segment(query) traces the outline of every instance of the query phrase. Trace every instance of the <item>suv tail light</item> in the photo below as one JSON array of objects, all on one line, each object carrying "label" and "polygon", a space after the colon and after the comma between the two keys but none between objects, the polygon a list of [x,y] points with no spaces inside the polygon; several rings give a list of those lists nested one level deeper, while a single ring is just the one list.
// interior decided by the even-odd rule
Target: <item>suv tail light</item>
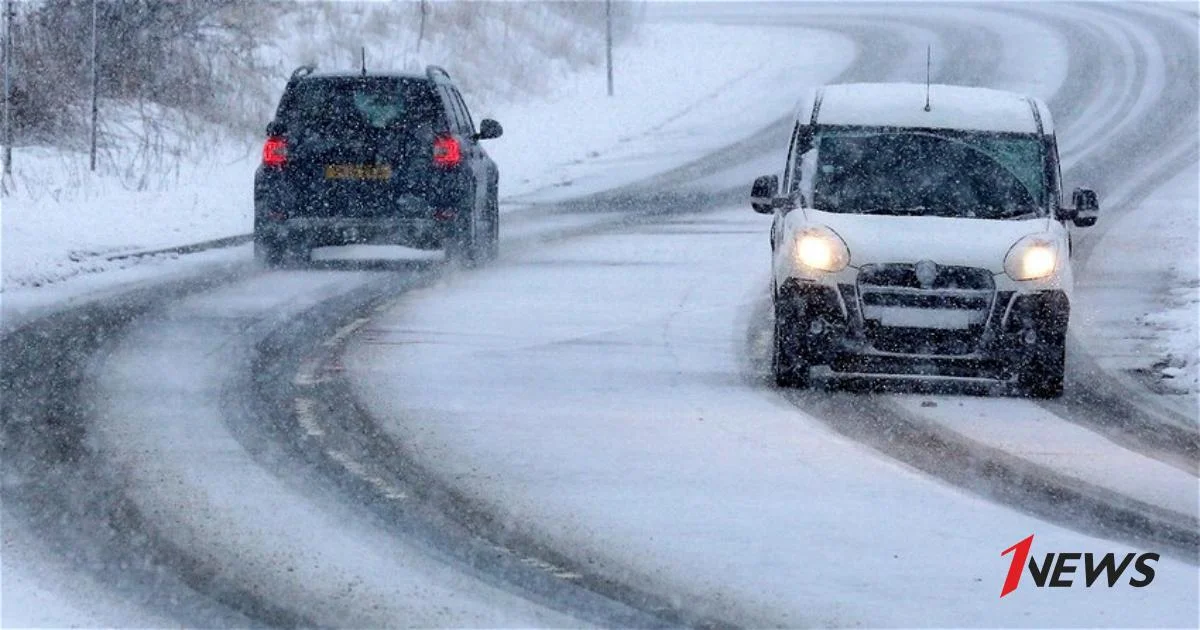
[{"label": "suv tail light", "polygon": [[444,136],[436,139],[433,148],[433,162],[435,166],[446,168],[451,168],[457,166],[462,160],[460,143],[453,136]]},{"label": "suv tail light", "polygon": [[283,167],[287,160],[287,147],[286,140],[281,136],[269,136],[265,142],[263,148],[263,164],[272,167]]}]

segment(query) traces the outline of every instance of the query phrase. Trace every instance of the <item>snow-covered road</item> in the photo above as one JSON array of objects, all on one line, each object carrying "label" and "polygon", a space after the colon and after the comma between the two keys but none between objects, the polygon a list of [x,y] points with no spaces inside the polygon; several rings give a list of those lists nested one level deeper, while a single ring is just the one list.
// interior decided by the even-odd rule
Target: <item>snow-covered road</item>
[{"label": "snow-covered road", "polygon": [[[1044,519],[979,499],[952,464],[943,479],[879,456],[838,427],[882,403],[921,413],[927,396],[900,396],[885,403],[856,394],[812,393],[811,398],[839,398],[832,410],[802,398],[801,413],[757,374],[766,354],[746,345],[747,330],[763,312],[763,219],[741,208],[580,239],[511,259],[506,264],[435,289],[412,292],[363,328],[345,362],[355,390],[384,431],[427,469],[451,482],[511,527],[585,559],[600,570],[653,591],[676,594],[687,606],[751,625],[882,626],[1138,625],[1180,626],[1195,618],[1196,567],[1165,559],[1153,589],[1032,591],[999,603],[996,596],[1007,565],[999,552],[1033,532],[1046,550],[1124,551],[1130,546],[1077,534],[1053,522],[1090,530],[1094,525],[1068,514]],[[1120,490],[1137,490],[1194,518],[1197,478],[1103,441],[1067,436],[1065,445],[1043,432],[1044,445],[1113,464],[1099,473],[1084,462],[1050,462],[1074,477]],[[938,397],[933,421],[1024,458],[1029,421],[1055,422],[1036,405],[1023,401]],[[998,437],[972,430],[973,423],[1005,421]]]},{"label": "snow-covered road", "polygon": [[[1022,400],[936,395],[779,394],[763,384],[770,328],[765,316],[766,227],[746,210],[732,210],[580,239],[507,260],[505,265],[430,291],[408,294],[353,342],[347,361],[351,382],[368,411],[405,451],[518,531],[546,540],[620,578],[684,599],[686,606],[778,625],[1192,625],[1197,617],[1196,527],[1198,486],[1194,442],[1195,398],[1133,395],[1121,372],[1099,373],[1089,354],[1112,364],[1105,346],[1076,342],[1073,354],[1081,355],[1067,400],[1042,406]],[[1195,84],[1167,85],[1187,28],[1109,11],[1035,13],[1066,32],[1074,72],[1019,86],[1049,98],[1060,115],[1068,182],[1090,181],[1110,194],[1109,224],[1125,227],[1124,237],[1145,245],[1169,221],[1195,223],[1195,118],[1153,115],[1195,105]],[[1029,592],[1017,603],[994,599],[1007,561],[998,553],[1031,532],[1054,548],[1102,552],[1126,547],[1063,529],[1057,525],[1156,548],[1142,516],[1182,539],[1164,566],[1159,590]],[[1192,183],[1190,196],[1173,187],[1174,205],[1143,205],[1128,190],[1162,184],[1164,162]],[[943,448],[1006,470],[1007,483],[969,463],[923,461]],[[928,441],[919,457],[904,453],[898,426],[906,423]],[[1095,294],[1081,318],[1089,324],[1115,304]],[[1115,382],[1126,386],[1103,393],[1135,400],[1122,407],[1088,401]],[[1115,241],[1112,231],[1079,234],[1086,263],[1097,240]],[[1096,55],[1096,34],[1117,44],[1114,55]],[[1155,268],[1160,262],[1124,259],[1120,269]],[[1023,475],[1040,479],[1041,490],[1011,478]],[[1096,509],[1093,504],[1121,505],[1122,516]],[[1138,213],[1173,217],[1150,222],[1131,220]],[[1146,285],[1127,281],[1125,290],[1153,294]],[[980,496],[1018,508],[1013,511],[980,501]]]},{"label": "snow-covered road", "polygon": [[[801,90],[830,80],[923,79],[926,42],[935,43],[934,80],[1015,89],[1046,97],[1057,116],[1069,185],[1091,184],[1103,195],[1100,227],[1077,235],[1086,330],[1075,329],[1067,396],[1055,403],[946,394],[781,393],[763,380],[767,257],[767,223],[740,205],[749,180],[781,159],[786,98],[754,99],[704,93],[640,138],[587,165],[557,164],[554,172],[599,193],[571,200],[560,187],[532,191],[508,209],[503,259],[495,267],[459,274],[422,262],[328,262],[313,270],[264,272],[250,264],[248,248],[208,255],[202,265],[170,267],[157,279],[56,304],[17,296],[17,323],[4,324],[3,625],[112,625],[129,624],[407,626],[880,625],[1193,626],[1199,615],[1196,400],[1129,377],[1128,312],[1161,300],[1162,261],[1129,257],[1118,267],[1103,252],[1154,246],[1156,231],[1196,223],[1197,37],[1195,18],[1170,7],[1111,5],[904,6],[688,4],[652,6],[651,19],[667,22],[751,26],[810,37],[808,55],[778,60],[778,72],[751,72],[734,90]],[[1034,553],[1154,551],[1164,555],[1148,588],[1033,589],[996,600],[1008,561],[1000,551],[1035,533]],[[1196,313],[1186,296],[1171,303],[1178,321]],[[1171,249],[1196,265],[1195,238]],[[743,66],[772,58],[754,49]]]}]

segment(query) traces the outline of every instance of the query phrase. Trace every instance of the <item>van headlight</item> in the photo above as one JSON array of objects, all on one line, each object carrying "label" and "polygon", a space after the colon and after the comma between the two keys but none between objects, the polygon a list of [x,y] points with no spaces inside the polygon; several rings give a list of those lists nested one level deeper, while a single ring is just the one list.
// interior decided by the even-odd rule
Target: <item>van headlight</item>
[{"label": "van headlight", "polygon": [[1014,280],[1021,281],[1039,279],[1050,275],[1056,270],[1059,252],[1059,246],[1057,240],[1044,235],[1029,235],[1016,242],[1010,249],[1005,259],[1004,268],[1007,275]]},{"label": "van headlight", "polygon": [[796,236],[794,253],[795,261],[802,266],[821,271],[830,272],[837,272],[847,267],[850,259],[850,254],[848,248],[842,239],[831,229],[824,227],[812,227],[800,231]]}]

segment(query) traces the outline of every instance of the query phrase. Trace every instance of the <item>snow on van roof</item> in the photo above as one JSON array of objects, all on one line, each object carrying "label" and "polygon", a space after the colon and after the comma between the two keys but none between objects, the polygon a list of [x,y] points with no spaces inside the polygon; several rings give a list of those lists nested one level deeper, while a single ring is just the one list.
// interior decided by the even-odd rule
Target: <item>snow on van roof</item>
[{"label": "snow on van roof", "polygon": [[1034,112],[1036,107],[1042,120],[1044,133],[1053,133],[1048,110],[1037,100],[1015,93],[983,88],[934,84],[930,86],[930,111],[925,112],[926,84],[890,83],[832,84],[824,88],[818,112],[818,125],[841,125],[966,129],[1001,132],[1038,133],[1038,124]]}]

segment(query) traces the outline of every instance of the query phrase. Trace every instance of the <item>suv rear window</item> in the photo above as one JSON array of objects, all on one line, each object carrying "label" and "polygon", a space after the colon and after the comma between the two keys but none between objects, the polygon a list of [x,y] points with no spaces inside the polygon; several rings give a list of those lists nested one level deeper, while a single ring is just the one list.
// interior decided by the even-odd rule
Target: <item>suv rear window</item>
[{"label": "suv rear window", "polygon": [[369,133],[373,130],[387,130],[426,124],[442,130],[446,127],[443,111],[435,91],[429,82],[421,79],[397,77],[320,77],[300,80],[289,88],[281,101],[276,118],[286,125],[287,129],[326,137]]}]

